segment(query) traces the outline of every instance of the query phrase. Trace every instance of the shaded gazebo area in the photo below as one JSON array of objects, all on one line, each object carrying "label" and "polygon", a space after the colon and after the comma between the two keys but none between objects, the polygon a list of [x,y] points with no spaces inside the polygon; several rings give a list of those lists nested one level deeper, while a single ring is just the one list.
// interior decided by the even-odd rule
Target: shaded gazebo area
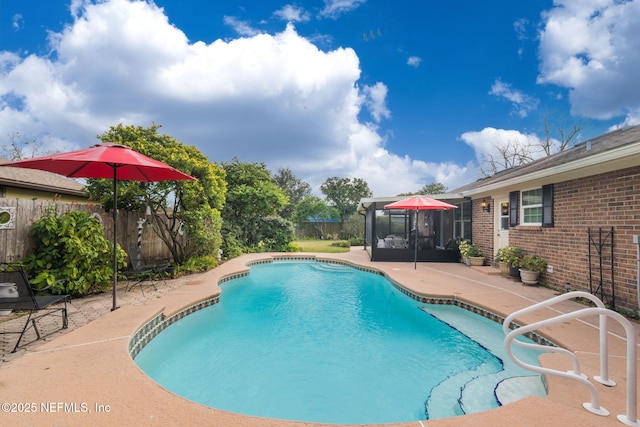
[{"label": "shaded gazebo area", "polygon": [[458,208],[446,211],[430,210],[415,211],[403,209],[385,209],[386,205],[401,200],[405,196],[393,197],[367,198],[360,201],[358,212],[365,216],[365,250],[369,253],[371,261],[414,261],[414,255],[419,262],[458,262],[460,257],[456,241],[458,237],[465,239],[471,239],[471,201],[455,195],[444,194],[431,197],[454,205]]}]

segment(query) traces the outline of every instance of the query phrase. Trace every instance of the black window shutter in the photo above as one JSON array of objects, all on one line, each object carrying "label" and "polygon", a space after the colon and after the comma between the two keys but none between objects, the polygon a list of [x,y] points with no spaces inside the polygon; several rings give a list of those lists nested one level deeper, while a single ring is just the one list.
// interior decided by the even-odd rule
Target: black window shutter
[{"label": "black window shutter", "polygon": [[553,184],[542,186],[542,227],[554,227],[553,212]]},{"label": "black window shutter", "polygon": [[518,225],[518,191],[514,191],[509,193],[509,226],[514,227]]}]

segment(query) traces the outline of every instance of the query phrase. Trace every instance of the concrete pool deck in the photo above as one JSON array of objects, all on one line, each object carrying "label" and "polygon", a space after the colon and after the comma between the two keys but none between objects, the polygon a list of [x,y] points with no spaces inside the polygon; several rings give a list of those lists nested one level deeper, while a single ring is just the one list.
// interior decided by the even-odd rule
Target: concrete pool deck
[{"label": "concrete pool deck", "polygon": [[[246,269],[247,262],[268,258],[271,254],[250,254],[231,260],[206,273],[157,284],[157,290],[148,287],[119,292],[119,310],[111,311],[111,293],[73,300],[69,309],[69,328],[9,354],[18,336],[0,335],[0,403],[8,403],[21,413],[0,411],[0,425],[15,426],[50,425],[79,426],[144,425],[271,426],[317,426],[321,424],[266,419],[241,415],[209,408],[174,395],[153,382],[135,364],[129,355],[129,341],[139,328],[159,313],[169,316],[194,303],[218,294],[220,290],[217,284],[221,278]],[[547,398],[529,397],[493,410],[459,417],[436,420],[399,423],[394,426],[610,426],[622,426],[615,416],[626,413],[626,343],[622,329],[615,321],[609,320],[609,375],[618,385],[614,387],[605,387],[592,380],[600,395],[600,404],[611,413],[606,417],[595,416],[582,408],[582,403],[591,400],[587,388],[577,383],[548,376],[549,394]],[[416,270],[413,263],[370,262],[367,254],[361,247],[342,254],[314,254],[318,259],[335,259],[383,271],[392,279],[415,294],[436,297],[454,298],[488,310],[503,317],[517,310],[552,297],[558,293],[543,287],[526,286],[502,277],[489,267],[472,268],[459,264],[419,263]],[[591,378],[599,372],[597,317],[581,320],[572,320],[543,329],[540,333],[574,352],[579,356],[582,371]],[[518,319],[523,324],[586,307],[573,301],[565,301],[553,307]],[[542,355],[542,366],[569,371],[572,367],[565,355]],[[22,325],[18,319],[0,322],[2,330],[14,330]],[[640,327],[635,323],[637,337]],[[289,254],[295,256],[313,254]]]}]

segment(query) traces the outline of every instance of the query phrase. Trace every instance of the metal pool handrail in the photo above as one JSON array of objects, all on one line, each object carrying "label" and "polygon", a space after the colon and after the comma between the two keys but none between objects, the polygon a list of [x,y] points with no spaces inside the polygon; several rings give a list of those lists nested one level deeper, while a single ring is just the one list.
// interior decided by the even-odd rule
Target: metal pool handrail
[{"label": "metal pool handrail", "polygon": [[[637,353],[635,330],[630,322],[623,316],[616,312],[606,309],[601,300],[589,293],[578,291],[574,291],[558,296],[517,311],[508,316],[503,323],[503,330],[506,336],[505,341],[505,349],[509,357],[518,365],[526,369],[543,374],[553,375],[583,383],[589,390],[591,397],[591,402],[583,403],[583,407],[592,413],[603,416],[609,415],[609,411],[600,406],[598,393],[594,386],[580,370],[578,359],[574,353],[566,349],[522,342],[515,340],[518,336],[531,332],[537,329],[573,319],[595,315],[599,315],[600,357],[600,375],[593,378],[597,381],[608,386],[615,386],[615,382],[608,378],[608,363],[607,318],[610,317],[617,321],[624,327],[627,341],[627,390],[626,415],[617,415],[618,420],[627,425],[634,426],[640,426],[637,416],[637,367],[636,363]],[[511,350],[512,342],[522,347],[533,348],[547,352],[552,352],[564,354],[571,358],[573,363],[573,370],[565,372],[528,364],[518,359]],[[513,320],[519,316],[533,312],[571,298],[585,298],[595,303],[596,307],[585,308],[524,326],[515,325],[515,329],[510,331]]]}]

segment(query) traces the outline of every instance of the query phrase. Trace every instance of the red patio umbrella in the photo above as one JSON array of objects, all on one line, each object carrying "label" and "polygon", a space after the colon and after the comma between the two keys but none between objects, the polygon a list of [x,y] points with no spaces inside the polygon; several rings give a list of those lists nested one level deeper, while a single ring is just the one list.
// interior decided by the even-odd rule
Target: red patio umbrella
[{"label": "red patio umbrella", "polygon": [[399,209],[412,210],[416,212],[414,219],[414,227],[416,234],[414,241],[414,270],[417,266],[417,212],[421,210],[447,210],[457,208],[457,206],[421,195],[416,195],[385,205],[384,209]]},{"label": "red patio umbrella", "polygon": [[112,143],[100,143],[86,149],[50,155],[8,163],[0,164],[0,166],[18,167],[48,171],[72,178],[102,178],[113,179],[113,192],[114,196],[113,211],[114,228],[113,233],[113,264],[114,268],[113,283],[113,305],[112,310],[116,310],[117,267],[116,244],[117,228],[117,180],[126,180],[148,182],[171,180],[196,180],[195,178],[180,171],[164,163],[148,157],[126,146]]}]

